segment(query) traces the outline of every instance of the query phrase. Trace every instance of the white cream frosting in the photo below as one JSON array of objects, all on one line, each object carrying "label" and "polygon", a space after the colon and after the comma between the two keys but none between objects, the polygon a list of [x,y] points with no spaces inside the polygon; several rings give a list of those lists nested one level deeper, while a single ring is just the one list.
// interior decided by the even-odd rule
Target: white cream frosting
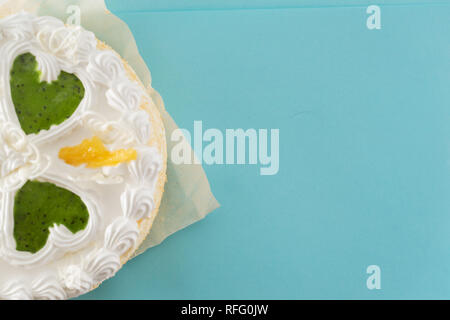
[{"label": "white cream frosting", "polygon": [[[159,173],[162,168],[162,157],[158,150],[148,146],[151,132],[150,114],[141,108],[144,98],[149,105],[154,103],[142,87],[128,78],[125,68],[119,56],[111,50],[98,50],[95,35],[78,26],[66,26],[58,19],[51,17],[39,17],[26,13],[20,13],[0,20],[0,117],[0,299],[63,299],[83,294],[100,282],[114,275],[121,266],[120,257],[128,251],[136,248],[139,236],[138,221],[149,216],[155,207],[153,196]],[[12,101],[9,82],[12,65],[16,57],[29,51],[36,57],[42,81],[55,81],[61,71],[73,73],[82,81],[86,93],[78,108],[69,119],[37,134],[25,135],[20,126]],[[35,253],[17,251],[13,233],[14,220],[13,211],[15,193],[30,179],[52,183],[76,193],[87,206],[89,214],[88,226],[83,230],[73,234],[63,225],[53,225],[45,247]],[[69,166],[58,158],[58,151],[63,147],[77,144],[97,134],[109,148],[134,148],[138,155],[137,160],[111,167],[92,169]]]}]

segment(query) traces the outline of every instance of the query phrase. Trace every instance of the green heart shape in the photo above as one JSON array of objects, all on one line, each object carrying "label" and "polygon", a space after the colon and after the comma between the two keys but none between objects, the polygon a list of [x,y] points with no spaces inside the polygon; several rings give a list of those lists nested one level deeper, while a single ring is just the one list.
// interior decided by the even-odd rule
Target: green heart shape
[{"label": "green heart shape", "polygon": [[74,234],[84,229],[87,225],[89,218],[89,214],[86,206],[79,196],[63,188],[57,186],[51,183],[34,181],[28,181],[17,193],[15,197],[14,208],[14,238],[16,241],[16,250],[35,253],[42,249],[46,243],[49,235],[49,228],[55,225],[64,225]]},{"label": "green heart shape", "polygon": [[37,133],[42,130],[47,130],[53,125],[60,124],[70,117],[76,110],[84,96],[85,89],[82,83],[74,74],[70,74],[63,71],[59,75],[57,80],[50,83],[40,81],[40,77],[41,73],[38,69],[38,65],[35,56],[30,53],[26,53],[17,57],[14,61],[11,71],[10,81],[12,100],[21,126],[26,134],[30,134]]}]

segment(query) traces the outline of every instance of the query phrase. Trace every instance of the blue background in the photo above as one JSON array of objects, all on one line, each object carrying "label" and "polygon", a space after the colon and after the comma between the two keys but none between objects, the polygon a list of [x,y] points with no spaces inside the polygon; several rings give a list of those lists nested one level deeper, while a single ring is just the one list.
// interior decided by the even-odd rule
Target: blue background
[{"label": "blue background", "polygon": [[[203,0],[154,1],[108,0],[107,6],[129,25],[153,77],[153,86],[162,94],[167,108],[180,127],[193,130],[193,120],[203,120],[203,128],[280,128],[280,172],[274,176],[259,176],[259,166],[204,166],[214,193],[222,206],[205,219],[173,235],[160,245],[127,263],[121,272],[83,299],[360,299],[450,298],[450,181],[449,177],[450,97],[450,6],[448,1],[413,2],[409,1],[379,1],[382,12],[382,29],[370,31],[366,26],[367,1],[209,1]],[[381,267],[381,290],[368,290],[366,268],[373,263]]]}]

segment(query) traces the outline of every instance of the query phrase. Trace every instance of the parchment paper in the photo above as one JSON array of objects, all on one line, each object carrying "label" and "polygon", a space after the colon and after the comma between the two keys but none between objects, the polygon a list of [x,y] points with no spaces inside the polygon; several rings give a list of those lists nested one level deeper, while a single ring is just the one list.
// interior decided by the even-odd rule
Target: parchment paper
[{"label": "parchment paper", "polygon": [[80,22],[83,27],[95,33],[96,37],[108,44],[122,56],[133,68],[149,91],[158,107],[165,125],[168,155],[167,172],[167,181],[160,209],[148,236],[136,252],[134,256],[144,252],[148,248],[159,244],[167,237],[183,228],[200,220],[219,206],[210,189],[209,183],[201,165],[194,164],[184,165],[174,165],[170,159],[171,150],[175,143],[170,140],[171,133],[178,128],[176,124],[164,108],[164,103],[160,96],[151,86],[151,78],[150,71],[140,55],[134,38],[128,27],[124,22],[107,10],[104,0],[0,0],[0,8],[3,13],[11,14],[22,10],[40,15],[50,15],[69,23],[68,19],[72,19],[75,11],[80,10]]}]

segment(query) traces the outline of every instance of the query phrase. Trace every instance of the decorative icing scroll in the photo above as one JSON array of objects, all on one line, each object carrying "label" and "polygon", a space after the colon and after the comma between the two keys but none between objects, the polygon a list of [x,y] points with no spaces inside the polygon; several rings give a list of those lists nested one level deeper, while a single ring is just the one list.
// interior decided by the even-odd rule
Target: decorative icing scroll
[{"label": "decorative icing scroll", "polygon": [[36,146],[28,140],[26,136],[20,128],[10,122],[0,122],[0,191],[4,192],[8,192],[16,190],[27,181],[35,178],[45,172],[49,164],[49,159],[41,156]]}]

